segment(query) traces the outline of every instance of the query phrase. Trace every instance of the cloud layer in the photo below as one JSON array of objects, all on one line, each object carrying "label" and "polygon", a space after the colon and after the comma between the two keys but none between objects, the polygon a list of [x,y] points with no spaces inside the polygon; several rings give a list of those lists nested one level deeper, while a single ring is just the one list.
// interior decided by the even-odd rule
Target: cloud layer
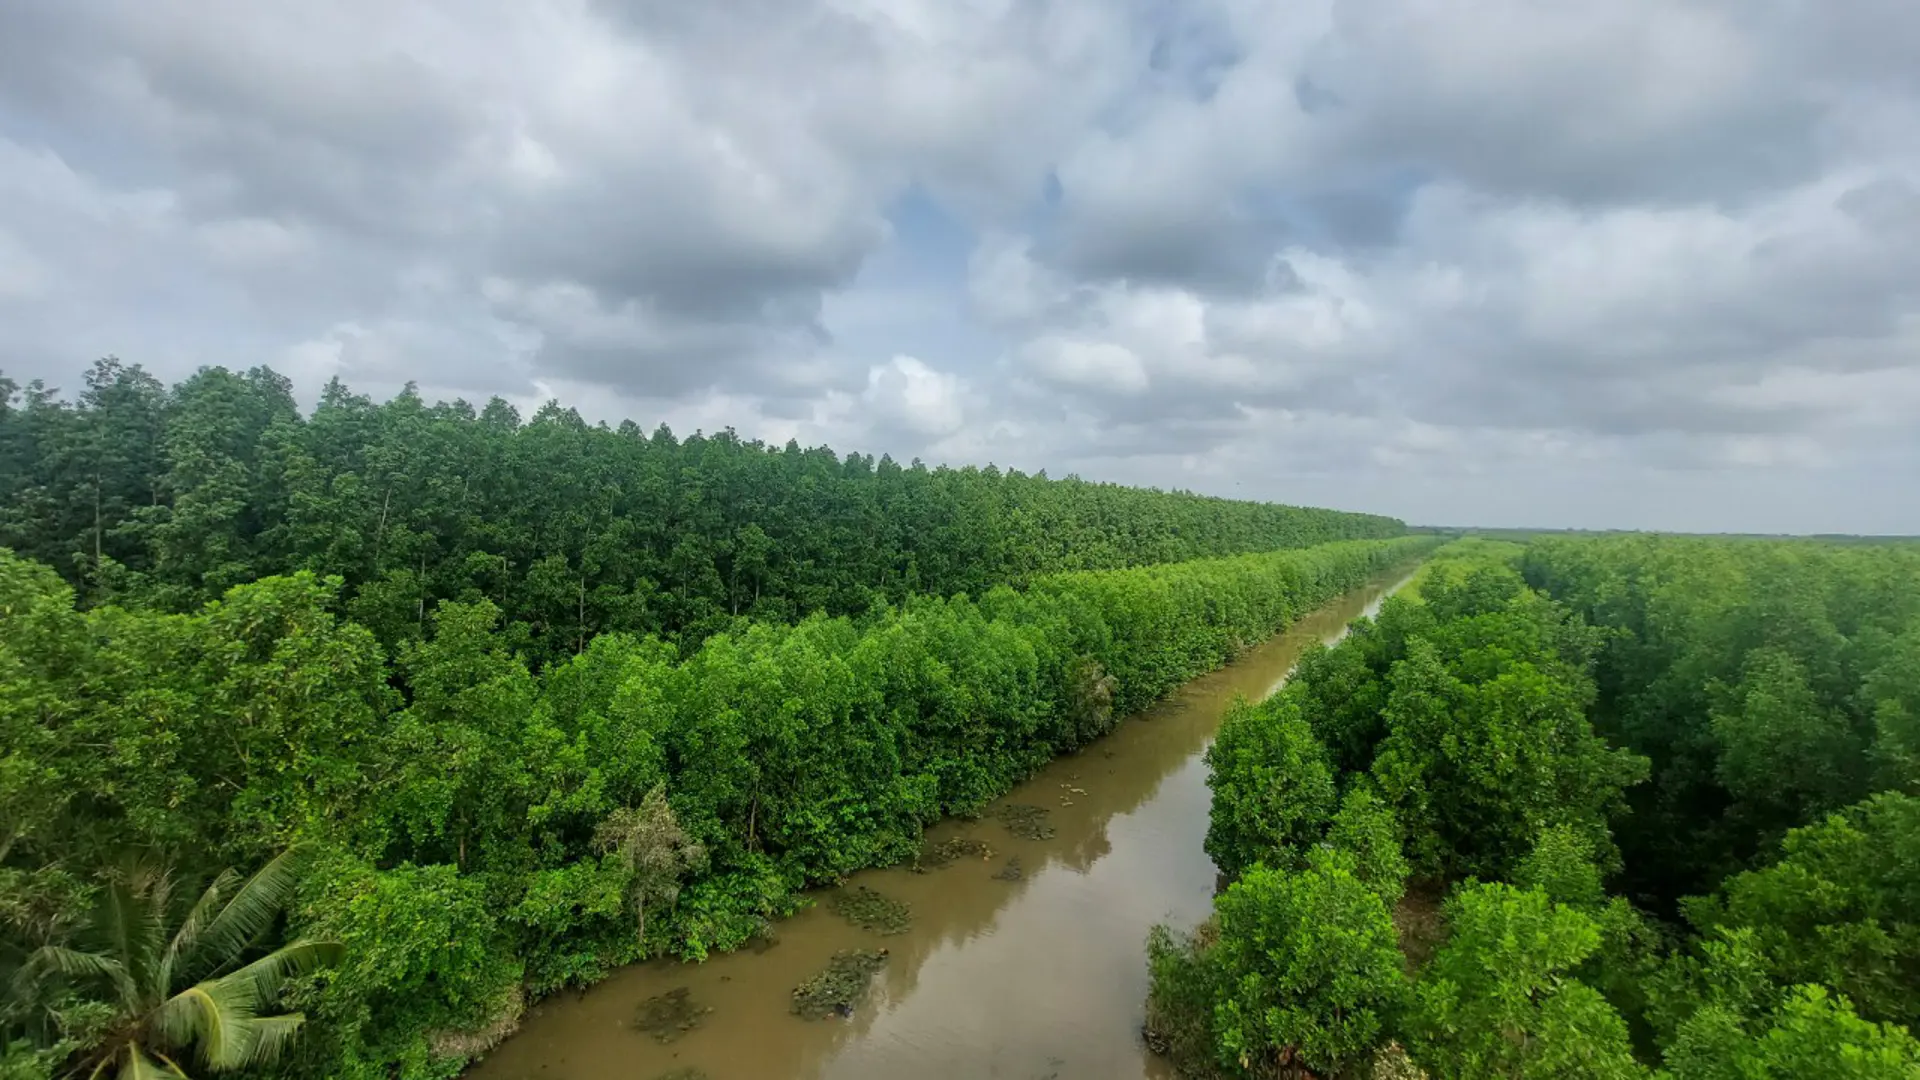
[{"label": "cloud layer", "polygon": [[1900,0],[1629,0],[1585,7],[1516,0],[1320,0],[1281,7],[1247,0],[745,0],[693,5],[640,0],[161,4],[15,4],[0,12],[0,369],[69,385],[92,357],[111,353],[173,378],[203,363],[274,364],[312,393],[332,374],[377,394],[414,379],[430,394],[566,400],[588,413],[918,456],[1382,511],[1423,521],[1920,533],[1920,257],[1920,8]]}]

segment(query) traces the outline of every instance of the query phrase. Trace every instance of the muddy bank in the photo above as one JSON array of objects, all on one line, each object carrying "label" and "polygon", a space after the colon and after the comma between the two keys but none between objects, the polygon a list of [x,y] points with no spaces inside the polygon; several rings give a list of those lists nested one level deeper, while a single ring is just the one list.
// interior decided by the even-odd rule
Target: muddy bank
[{"label": "muddy bank", "polygon": [[[777,926],[777,946],[716,957],[700,966],[658,960],[629,968],[581,995],[563,995],[530,1009],[523,1029],[467,1075],[478,1080],[643,1080],[679,1072],[722,1080],[892,1080],[897,1077],[1098,1080],[1166,1075],[1138,1038],[1146,981],[1143,944],[1152,923],[1192,926],[1208,913],[1215,871],[1202,849],[1209,804],[1201,753],[1234,696],[1261,697],[1278,687],[1305,644],[1333,639],[1407,579],[1399,575],[1337,600],[1219,671],[1196,680],[1086,749],[1056,761],[988,808],[978,821],[947,821],[930,830],[919,865],[861,872],[839,890],[822,890],[813,907]],[[702,1010],[696,1022],[663,1042],[635,1026],[636,1009],[681,989]],[[823,1006],[796,1015],[796,989],[809,986]],[[850,965],[848,956],[881,954],[885,959]],[[810,982],[838,969],[841,982]]]}]

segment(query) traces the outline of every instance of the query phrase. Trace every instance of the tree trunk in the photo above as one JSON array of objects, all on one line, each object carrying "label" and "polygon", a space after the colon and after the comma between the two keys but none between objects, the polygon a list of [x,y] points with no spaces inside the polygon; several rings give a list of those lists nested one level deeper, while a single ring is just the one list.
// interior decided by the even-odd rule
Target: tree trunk
[{"label": "tree trunk", "polygon": [[99,471],[96,467],[94,482],[94,543],[93,547],[94,569],[97,575],[102,559],[103,540],[102,503],[102,479]]},{"label": "tree trunk", "polygon": [[391,481],[383,496],[383,502],[379,520],[376,530],[376,539],[374,551],[374,562],[373,571],[377,576],[379,569],[384,537],[384,531],[389,511],[392,487]]}]

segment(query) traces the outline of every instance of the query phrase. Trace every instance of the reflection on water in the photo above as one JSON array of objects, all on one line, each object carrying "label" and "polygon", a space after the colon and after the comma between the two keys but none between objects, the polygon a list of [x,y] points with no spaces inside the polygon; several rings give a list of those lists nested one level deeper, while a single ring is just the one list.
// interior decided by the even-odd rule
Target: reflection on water
[{"label": "reflection on water", "polygon": [[[738,952],[695,965],[659,960],[627,968],[581,995],[563,994],[532,1009],[523,1029],[468,1075],[478,1080],[643,1080],[695,1066],[713,1080],[872,1080],[1003,1077],[1015,1080],[1102,1080],[1169,1075],[1138,1038],[1146,981],[1143,944],[1154,922],[1190,926],[1208,914],[1215,871],[1203,850],[1209,799],[1201,753],[1234,697],[1259,698],[1277,689],[1306,643],[1332,640],[1407,579],[1385,579],[1325,607],[1220,671],[1196,680],[1086,749],[1053,762],[974,822],[948,821],[929,830],[929,841],[976,838],[990,850],[923,873],[900,868],[861,872],[850,880],[911,904],[913,927],[885,938],[861,931],[817,905],[778,925],[779,944],[764,953]],[[791,988],[824,968],[837,950],[884,948],[890,955],[871,995],[849,1018],[807,1022],[788,1013]],[[641,1002],[681,987],[710,1012],[701,1026],[665,1046],[630,1025]],[[991,811],[1009,803],[1046,807],[1052,838],[1018,839]],[[1004,872],[1015,857],[1023,874]]]}]

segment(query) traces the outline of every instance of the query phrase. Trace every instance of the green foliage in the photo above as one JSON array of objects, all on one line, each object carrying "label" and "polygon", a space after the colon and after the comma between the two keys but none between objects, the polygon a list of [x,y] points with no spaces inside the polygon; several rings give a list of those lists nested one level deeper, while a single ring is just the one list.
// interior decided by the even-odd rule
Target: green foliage
[{"label": "green foliage", "polygon": [[1870,758],[1875,770],[1874,788],[1920,795],[1920,622],[1898,636],[1884,635],[1869,641],[1872,659],[1862,666],[1867,673],[1862,678],[1857,707],[1873,719]]},{"label": "green foliage", "polygon": [[1664,1033],[1666,1077],[1676,1080],[1784,1080],[1810,1075],[1843,1077],[1849,1080],[1905,1080],[1920,1071],[1920,1044],[1900,1025],[1875,1024],[1859,1017],[1848,1000],[1812,983],[1784,989],[1771,981],[1750,929],[1722,930],[1700,944],[1698,956],[1677,957],[1655,983],[1657,1009]]},{"label": "green foliage", "polygon": [[43,1049],[23,1038],[0,1047],[0,1080],[54,1080],[58,1068],[71,1054],[76,1047],[67,1043],[61,1043]]},{"label": "green foliage", "polygon": [[1382,898],[1354,875],[1352,860],[1338,851],[1320,850],[1297,872],[1254,865],[1215,902],[1219,938],[1210,952],[1223,996],[1216,1007],[1216,1039],[1221,1062],[1251,1076],[1268,1075],[1271,1067],[1303,1065],[1325,1075],[1368,1061],[1404,996],[1405,983],[1392,919]]},{"label": "green foliage", "polygon": [[1920,1073],[1920,1043],[1898,1026],[1871,1023],[1856,1016],[1844,998],[1833,998],[1823,986],[1801,986],[1762,1024],[1742,1023],[1742,1018],[1714,1006],[1701,1009],[1681,1030],[1666,1059],[1668,1076],[1675,1080],[1792,1080],[1815,1076],[1837,1080],[1910,1080]]},{"label": "green foliage", "polygon": [[1187,1080],[1207,1080],[1226,1075],[1220,1060],[1216,1030],[1216,1004],[1229,993],[1211,948],[1217,937],[1217,922],[1210,921],[1190,934],[1178,933],[1163,925],[1156,925],[1149,933],[1147,948],[1149,987],[1143,1031],[1150,1048],[1172,1061],[1178,1074]]},{"label": "green foliage", "polygon": [[1898,545],[1855,546],[1797,542],[1724,541],[1637,537],[1543,541],[1531,546],[1523,563],[1528,579],[1609,633],[1597,666],[1596,724],[1606,738],[1652,759],[1652,782],[1628,795],[1633,814],[1617,838],[1626,857],[1625,891],[1658,911],[1671,911],[1682,896],[1710,891],[1719,880],[1748,866],[1790,829],[1860,800],[1879,788],[1912,788],[1913,718],[1920,715],[1920,550]]},{"label": "green foliage", "polygon": [[978,468],[952,469],[743,440],[730,430],[678,439],[663,427],[647,437],[636,424],[592,425],[553,402],[524,420],[505,401],[426,403],[411,386],[382,404],[330,382],[310,415],[299,415],[287,380],[262,367],[241,374],[209,367],[168,389],[136,367],[102,360],[71,403],[43,385],[0,384],[0,545],[57,568],[91,603],[117,597],[187,612],[236,584],[304,569],[343,577],[345,609],[389,646],[416,637],[439,602],[489,599],[519,628],[535,668],[578,653],[600,632],[666,632],[693,644],[740,615],[785,622],[815,611],[852,615],[920,594],[972,594],[1062,571],[1117,568],[1403,535],[1401,521],[1370,515],[1252,503]]},{"label": "green foliage", "polygon": [[1787,835],[1779,861],[1729,878],[1715,896],[1688,904],[1688,915],[1704,933],[1720,928],[1746,928],[1756,955],[1771,979],[1781,984],[1821,983],[1843,993],[1867,1017],[1910,1025],[1920,1022],[1920,798],[1886,793]]},{"label": "green foliage", "polygon": [[318,1030],[305,1048],[309,1061],[334,1075],[359,1078],[389,1075],[390,1067],[409,1080],[452,1074],[461,1062],[437,1062],[422,1037],[425,1033],[468,1030],[485,1026],[517,991],[524,974],[483,882],[450,866],[402,866],[382,871],[346,858],[334,858],[317,874],[303,913],[309,924],[340,943],[342,962],[308,993]]},{"label": "green foliage", "polygon": [[621,858],[610,856],[597,860],[584,860],[534,871],[527,880],[524,896],[506,913],[506,920],[520,929],[518,953],[525,958],[527,986],[536,994],[597,980],[616,964],[640,957],[645,940],[644,903],[633,869]]},{"label": "green foliage", "polygon": [[1455,585],[1437,575],[1422,588],[1429,609],[1439,621],[1405,643],[1406,654],[1387,671],[1382,736],[1369,767],[1381,794],[1394,806],[1409,838],[1409,855],[1418,873],[1453,877],[1467,873],[1503,876],[1528,849],[1540,828],[1562,823],[1597,838],[1606,836],[1606,821],[1620,802],[1622,790],[1643,778],[1646,762],[1606,746],[1585,716],[1594,692],[1588,673],[1592,637],[1502,568],[1479,568]]},{"label": "green foliage", "polygon": [[1255,862],[1280,863],[1323,832],[1335,802],[1335,785],[1324,752],[1300,713],[1297,698],[1284,690],[1258,705],[1239,702],[1227,713],[1206,756],[1214,798],[1205,848],[1223,874],[1236,877]]},{"label": "green foliage", "polygon": [[[1339,646],[1306,656],[1289,685],[1287,706],[1238,715],[1228,746],[1287,745],[1302,718],[1325,746],[1334,781],[1347,793],[1325,843],[1356,861],[1401,839],[1421,885],[1398,912],[1418,928],[1434,885],[1464,879],[1444,907],[1445,945],[1415,973],[1403,1055],[1382,1051],[1375,1063],[1397,1075],[1713,1080],[1830,1076],[1879,1080],[1920,1075],[1920,1047],[1909,1033],[1920,1005],[1920,802],[1914,792],[1920,685],[1920,551],[1910,548],[1620,537],[1544,541],[1528,547],[1450,544],[1421,571],[1418,601],[1391,601]],[[1219,972],[1219,948],[1162,934],[1153,944],[1154,1002],[1176,1060],[1201,1033],[1217,1039],[1235,989]],[[1215,764],[1215,833],[1230,836],[1250,803],[1283,798],[1299,768],[1239,780],[1225,752]],[[1311,830],[1295,829],[1264,858],[1287,867],[1314,852]],[[1693,935],[1644,915],[1634,901],[1687,916]],[[1391,872],[1364,875],[1387,897],[1399,895]],[[1288,999],[1290,1009],[1313,1009],[1311,991]],[[1616,877],[1634,899],[1607,893]]]},{"label": "green foliage", "polygon": [[112,1009],[78,1053],[75,1072],[95,1074],[111,1070],[122,1076],[186,1076],[186,1067],[222,1072],[270,1064],[282,1057],[305,1018],[301,1013],[266,1014],[287,981],[337,959],[337,945],[300,939],[254,956],[254,946],[270,929],[293,892],[297,857],[289,850],[244,880],[231,870],[220,873],[190,906],[177,902],[171,873],[148,863],[132,862],[118,869],[104,885],[92,932],[79,938],[80,947],[43,945],[28,956],[8,987],[10,995],[30,1000],[89,990]]},{"label": "green foliage", "polygon": [[[188,875],[260,860],[298,840],[323,853],[287,930],[343,943],[344,964],[288,983],[287,999],[314,1019],[281,1068],[293,1076],[445,1078],[515,1023],[525,995],[595,980],[614,965],[667,951],[693,958],[736,946],[793,907],[800,888],[913,855],[929,821],[983,805],[1039,766],[1320,604],[1435,546],[1388,518],[1252,504],[975,469],[948,470],[709,436],[591,427],[554,405],[524,422],[505,403],[427,405],[410,389],[378,406],[334,383],[304,418],[278,375],[208,369],[170,390],[122,364],[102,364],[73,405],[40,386],[0,388],[0,545],[0,619],[0,976],[11,980],[34,948],[70,944],[97,865],[123,848],[162,850]],[[0,1009],[0,1043],[25,1037],[35,1053],[96,1036],[79,991],[46,1010]]]},{"label": "green foliage", "polygon": [[1363,779],[1349,788],[1332,820],[1325,839],[1332,847],[1351,856],[1353,873],[1390,906],[1396,904],[1404,894],[1409,868],[1403,854],[1398,823],[1393,812]]},{"label": "green foliage", "polygon": [[1825,707],[1815,694],[1804,664],[1785,648],[1765,645],[1748,653],[1737,681],[1712,686],[1716,700],[1709,714],[1710,729],[1720,748],[1715,774],[1722,787],[1752,815],[1767,822],[1800,821],[1823,809],[1840,805],[1864,789],[1865,740],[1840,710]]},{"label": "green foliage", "polygon": [[1600,931],[1592,920],[1569,907],[1555,903],[1542,891],[1495,883],[1469,886],[1449,900],[1446,911],[1450,934],[1419,986],[1411,1053],[1440,1080],[1471,1080],[1493,1077],[1612,1080],[1646,1075],[1631,1053],[1626,1024],[1598,992],[1570,976],[1570,972],[1600,946]]},{"label": "green foliage", "polygon": [[1554,902],[1584,911],[1592,911],[1604,905],[1606,899],[1604,887],[1591,842],[1579,832],[1564,825],[1556,825],[1543,830],[1536,839],[1532,850],[1516,867],[1512,876],[1513,884],[1524,889],[1538,889]]}]

